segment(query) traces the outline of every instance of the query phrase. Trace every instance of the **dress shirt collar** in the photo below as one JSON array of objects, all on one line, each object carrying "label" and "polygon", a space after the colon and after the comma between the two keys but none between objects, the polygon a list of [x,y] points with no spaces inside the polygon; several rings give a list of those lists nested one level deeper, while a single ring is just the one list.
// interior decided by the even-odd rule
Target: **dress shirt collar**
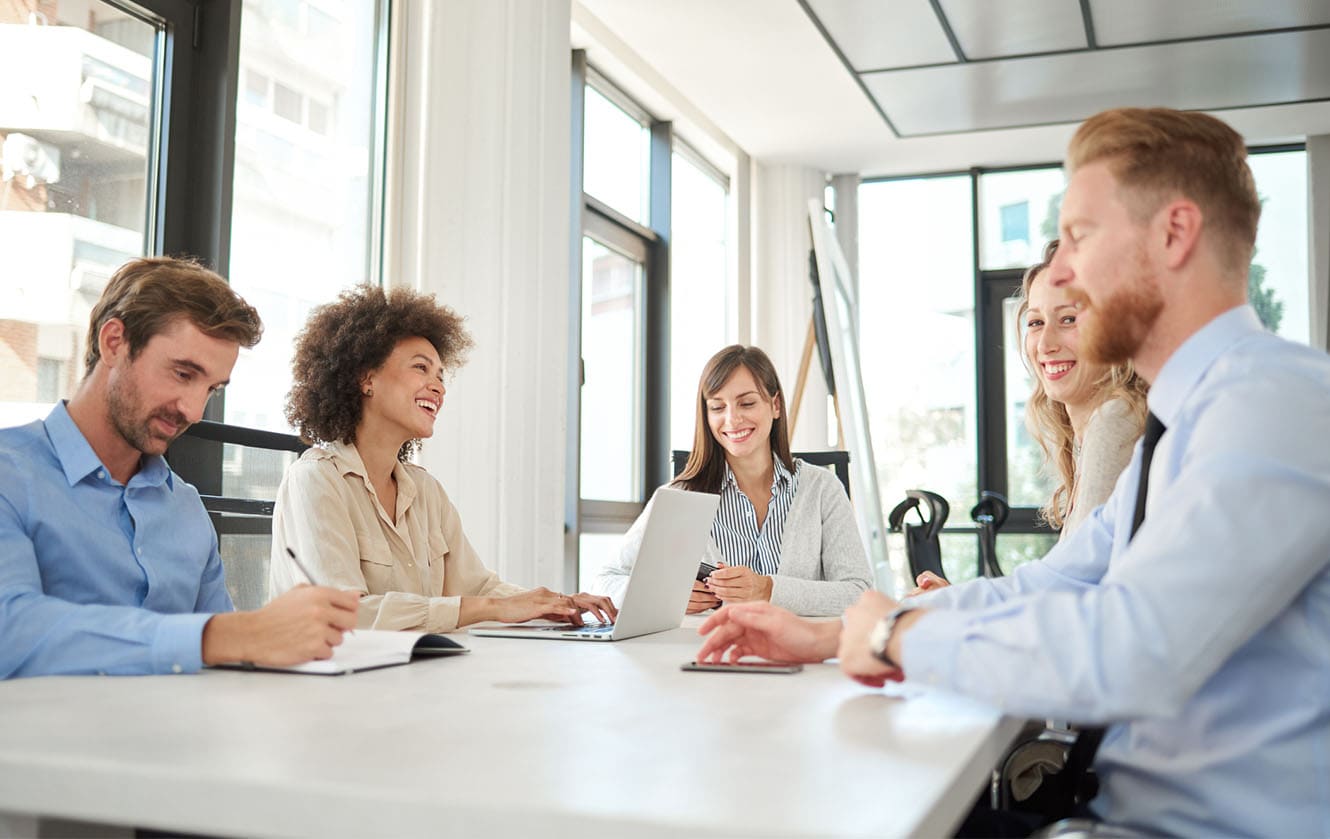
[{"label": "dress shirt collar", "polygon": [[1150,409],[1167,428],[1173,425],[1187,397],[1213,363],[1236,342],[1255,333],[1264,331],[1255,310],[1249,305],[1242,305],[1221,314],[1188,338],[1167,360],[1151,385],[1147,401]]},{"label": "dress shirt collar", "polygon": [[[44,423],[48,438],[70,486],[74,486],[91,474],[106,468],[69,414],[66,401],[61,400],[53,408]],[[141,455],[139,469],[130,480],[138,485],[160,485],[164,483],[173,490],[173,479],[171,471],[160,455]],[[115,483],[106,469],[104,479],[109,483]]]},{"label": "dress shirt collar", "polygon": [[[774,494],[778,488],[788,486],[793,476],[783,463],[778,455],[773,451],[772,455],[774,467],[771,488]],[[727,460],[725,467],[725,473],[722,488],[731,486],[737,488],[737,480]]]}]

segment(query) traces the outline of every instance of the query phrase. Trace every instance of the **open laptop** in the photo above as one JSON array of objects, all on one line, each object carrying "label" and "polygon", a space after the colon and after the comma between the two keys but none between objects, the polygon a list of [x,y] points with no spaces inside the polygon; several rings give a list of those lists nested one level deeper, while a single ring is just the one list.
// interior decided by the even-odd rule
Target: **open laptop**
[{"label": "open laptop", "polygon": [[719,495],[663,488],[655,494],[639,554],[628,581],[616,623],[578,627],[569,624],[472,628],[469,633],[479,636],[564,639],[571,640],[614,641],[676,628],[681,624],[700,560],[705,551],[719,500]]}]

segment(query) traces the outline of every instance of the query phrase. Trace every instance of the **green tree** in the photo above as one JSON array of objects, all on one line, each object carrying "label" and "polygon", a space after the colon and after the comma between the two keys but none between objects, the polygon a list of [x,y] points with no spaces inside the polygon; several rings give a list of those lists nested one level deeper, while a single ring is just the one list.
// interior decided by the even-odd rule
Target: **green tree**
[{"label": "green tree", "polygon": [[1058,224],[1060,212],[1060,207],[1065,191],[1060,191],[1049,198],[1046,216],[1040,227],[1041,234],[1045,239],[1050,240],[1058,237]]},{"label": "green tree", "polygon": [[1271,332],[1277,332],[1282,321],[1284,310],[1284,303],[1276,298],[1274,290],[1265,286],[1266,268],[1254,260],[1254,252],[1248,280],[1248,299],[1265,328]]}]

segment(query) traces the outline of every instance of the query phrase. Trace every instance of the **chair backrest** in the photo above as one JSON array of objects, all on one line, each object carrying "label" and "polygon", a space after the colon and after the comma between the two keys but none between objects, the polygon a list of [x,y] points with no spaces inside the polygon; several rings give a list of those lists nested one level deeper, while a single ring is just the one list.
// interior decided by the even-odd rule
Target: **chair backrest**
[{"label": "chair backrest", "polygon": [[216,531],[228,589],[237,609],[254,609],[266,602],[273,511],[277,490],[286,467],[309,446],[295,436],[206,421],[191,426],[170,448],[165,456],[175,472],[198,489]]},{"label": "chair backrest", "polygon": [[[888,526],[891,533],[904,533],[906,552],[911,571],[912,580],[925,571],[930,571],[946,581],[946,575],[942,565],[940,549],[940,534],[949,515],[949,505],[943,497],[930,491],[913,489],[907,491],[906,498],[891,511],[888,517]],[[921,519],[918,524],[905,522],[905,515],[913,509]]]},{"label": "chair backrest", "polygon": [[[828,451],[792,452],[792,457],[820,467],[832,468],[843,486],[848,497],[851,493],[850,486],[849,466],[850,460],[849,451],[833,450]],[[672,457],[673,475],[677,477],[684,470],[691,452],[688,450],[672,450]]]},{"label": "chair backrest", "polygon": [[978,503],[970,512],[971,518],[978,526],[980,539],[979,574],[986,577],[1001,577],[1003,573],[997,559],[996,544],[997,533],[1006,521],[1011,510],[1004,495],[988,490],[984,490]]}]

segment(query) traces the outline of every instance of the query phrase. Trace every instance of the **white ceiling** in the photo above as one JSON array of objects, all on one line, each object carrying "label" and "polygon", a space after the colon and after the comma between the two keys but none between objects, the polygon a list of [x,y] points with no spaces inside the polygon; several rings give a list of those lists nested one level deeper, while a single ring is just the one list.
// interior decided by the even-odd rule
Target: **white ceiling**
[{"label": "white ceiling", "polygon": [[[1330,131],[1330,3],[1325,0],[914,0],[806,0],[714,0],[574,0],[574,43],[611,76],[648,74],[676,95],[646,103],[661,118],[680,119],[721,133],[758,160],[804,165],[830,172],[860,172],[867,176],[1057,161],[1077,121],[1113,105],[1152,105],[1213,110],[1256,143],[1284,142]],[[636,94],[633,78],[615,79]]]}]

